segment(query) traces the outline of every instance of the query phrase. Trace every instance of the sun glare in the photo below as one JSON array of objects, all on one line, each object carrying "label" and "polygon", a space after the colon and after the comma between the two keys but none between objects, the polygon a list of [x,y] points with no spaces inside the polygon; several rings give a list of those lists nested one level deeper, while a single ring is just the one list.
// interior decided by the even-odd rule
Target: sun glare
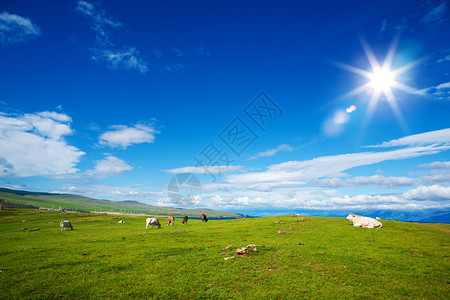
[{"label": "sun glare", "polygon": [[349,71],[366,78],[368,81],[364,84],[356,88],[343,96],[344,97],[348,97],[364,93],[369,94],[370,98],[368,104],[367,116],[365,121],[368,122],[371,118],[379,101],[383,97],[386,99],[400,124],[405,128],[406,124],[404,123],[402,115],[393,91],[393,88],[411,93],[417,92],[415,89],[400,82],[399,81],[398,76],[404,73],[419,63],[421,60],[417,60],[393,70],[392,65],[395,54],[395,42],[390,48],[385,58],[383,63],[380,63],[371,49],[368,44],[363,41],[361,41],[371,68],[370,71],[347,65],[338,63],[342,67]]},{"label": "sun glare", "polygon": [[390,90],[395,84],[395,76],[393,72],[386,68],[380,68],[382,69],[374,70],[373,72],[370,76],[370,86],[374,89],[376,93],[384,93]]}]

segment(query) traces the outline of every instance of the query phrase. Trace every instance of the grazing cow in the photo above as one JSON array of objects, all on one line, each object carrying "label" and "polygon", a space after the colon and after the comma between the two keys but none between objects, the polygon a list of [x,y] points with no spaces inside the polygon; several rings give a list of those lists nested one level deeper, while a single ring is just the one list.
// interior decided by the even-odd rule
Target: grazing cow
[{"label": "grazing cow", "polygon": [[155,225],[156,226],[160,229],[161,228],[161,224],[159,223],[158,219],[154,218],[147,218],[146,221],[146,229],[148,229],[148,226],[151,225],[152,225],[152,229],[153,229]]},{"label": "grazing cow", "polygon": [[182,223],[183,224],[187,224],[188,222],[188,216],[184,216]]},{"label": "grazing cow", "polygon": [[355,215],[351,213],[347,216],[347,218],[346,219],[353,222],[353,226],[357,227],[370,228],[382,228],[382,223],[375,219],[368,217],[366,217]]},{"label": "grazing cow", "polygon": [[73,227],[70,221],[66,220],[64,220],[60,222],[61,231],[65,231],[66,228],[72,230],[73,230]]},{"label": "grazing cow", "polygon": [[202,222],[208,222],[208,220],[205,214],[202,214],[201,217]]},{"label": "grazing cow", "polygon": [[166,223],[167,226],[169,226],[169,223],[172,227],[174,224],[175,218],[174,216],[170,216],[168,219],[168,221]]}]

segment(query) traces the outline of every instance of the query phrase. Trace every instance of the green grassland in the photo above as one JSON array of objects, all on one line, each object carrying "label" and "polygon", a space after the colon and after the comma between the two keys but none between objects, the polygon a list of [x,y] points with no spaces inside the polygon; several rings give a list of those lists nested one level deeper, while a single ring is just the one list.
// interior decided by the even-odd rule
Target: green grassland
[{"label": "green grassland", "polygon": [[[359,298],[401,298],[449,299],[449,258],[450,226],[446,224],[426,224],[383,221],[383,229],[354,228],[345,218],[296,217],[284,216],[227,220],[211,220],[207,223],[192,219],[187,226],[177,219],[174,227],[166,227],[164,218],[159,218],[163,228],[145,230],[145,217],[119,217],[126,222],[121,224],[110,215],[64,213],[19,209],[7,209],[0,212],[0,299],[39,298],[45,299],[116,298],[120,297],[171,299],[240,299]],[[235,253],[237,247],[243,247],[255,243],[258,250],[245,257],[223,260]],[[75,227],[73,231],[60,232],[59,221],[69,219]],[[229,244],[236,247],[223,253],[218,252]]]},{"label": "green grassland", "polygon": [[186,215],[199,217],[202,212],[211,217],[238,217],[240,215],[233,212],[219,211],[208,209],[179,209],[167,207],[162,207],[154,206],[134,201],[117,201],[103,200],[69,194],[62,194],[42,193],[14,190],[4,188],[0,188],[0,198],[12,203],[26,204],[44,208],[62,208],[71,210],[92,211],[118,212],[139,214],[141,213],[148,214],[169,216],[167,215],[182,216]]}]

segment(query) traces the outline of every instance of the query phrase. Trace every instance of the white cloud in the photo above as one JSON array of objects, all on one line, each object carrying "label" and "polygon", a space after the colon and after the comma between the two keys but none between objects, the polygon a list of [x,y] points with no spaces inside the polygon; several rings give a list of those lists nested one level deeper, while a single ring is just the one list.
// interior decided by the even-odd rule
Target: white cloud
[{"label": "white cloud", "polygon": [[[135,47],[122,45],[123,43],[119,41],[117,43],[113,42],[111,37],[115,36],[117,30],[124,25],[110,16],[104,10],[96,8],[94,4],[84,1],[79,1],[77,4],[76,10],[87,19],[96,35],[96,47],[90,50],[92,51],[91,59],[97,62],[104,62],[112,69],[136,70],[143,74],[148,71],[148,64],[141,56],[139,52]],[[120,48],[117,44],[121,45]]]},{"label": "white cloud", "polygon": [[418,167],[430,169],[425,175],[420,178],[420,183],[425,185],[446,184],[450,184],[450,161],[446,161],[442,162],[440,161],[436,161],[431,163],[418,165],[420,166]]},{"label": "white cloud", "polygon": [[202,205],[213,207],[217,209],[231,209],[235,210],[251,208],[268,210],[284,208],[289,210],[296,209],[325,210],[346,210],[350,211],[359,210],[413,210],[436,209],[448,209],[450,206],[450,187],[434,186],[422,186],[408,191],[402,194],[381,194],[369,195],[365,194],[355,195],[340,195],[335,191],[316,188],[299,188],[293,189],[289,192],[283,189],[268,193],[252,191],[237,191],[222,193],[215,191],[202,197],[204,201]]},{"label": "white cloud", "polygon": [[430,163],[426,164],[422,164],[418,166],[424,168],[437,169],[445,169],[450,168],[450,161],[440,162],[442,161],[437,161]]},{"label": "white cloud", "polygon": [[253,160],[258,158],[261,157],[268,157],[276,155],[278,152],[283,151],[289,152],[294,150],[295,149],[291,146],[287,144],[282,144],[277,147],[272,149],[265,150],[267,151],[260,152],[253,156],[249,158],[249,160]]},{"label": "white cloud", "polygon": [[437,185],[434,185],[430,186],[420,186],[415,189],[410,190],[403,194],[403,195],[406,199],[419,200],[450,200],[450,187],[444,187]]},{"label": "white cloud", "polygon": [[10,14],[7,12],[2,12],[0,15],[0,44],[8,45],[23,42],[40,36],[41,32],[38,26],[31,22],[31,20],[14,14]]},{"label": "white cloud", "polygon": [[96,177],[108,177],[120,175],[122,172],[134,169],[124,161],[116,157],[112,156],[107,156],[105,159],[97,161],[94,170],[90,170],[85,173],[92,175]]},{"label": "white cloud", "polygon": [[450,145],[450,128],[445,129],[427,132],[419,134],[412,135],[382,143],[381,145],[378,145],[366,146],[370,148],[387,147],[397,147],[408,146],[431,145]]},{"label": "white cloud", "polygon": [[330,176],[343,171],[360,166],[370,165],[384,161],[405,159],[438,153],[445,150],[450,149],[450,145],[441,146],[433,145],[417,147],[381,152],[367,152],[318,157],[310,160],[302,161],[291,161],[279,164],[269,166],[266,171],[260,172],[252,172],[241,174],[230,175],[226,177],[227,182],[238,185],[251,185],[261,183],[281,182],[292,181],[309,181],[317,178]]},{"label": "white cloud", "polygon": [[116,49],[110,50],[111,49],[98,50],[94,50],[91,57],[94,61],[99,62],[106,62],[109,67],[113,69],[117,69],[119,68],[127,70],[136,70],[142,73],[146,73],[148,70],[148,66],[146,61],[139,57],[139,52],[134,47],[120,50]]},{"label": "white cloud", "polygon": [[387,20],[385,19],[383,19],[381,25],[380,30],[379,32],[381,33],[385,31],[386,31],[387,24]]},{"label": "white cloud", "polygon": [[86,15],[87,16],[93,16],[94,14],[94,5],[85,1],[79,1],[77,4],[76,10],[77,10]]},{"label": "white cloud", "polygon": [[447,10],[446,3],[445,1],[441,3],[441,4],[431,8],[427,13],[428,14],[424,15],[420,21],[422,23],[427,24],[435,22],[439,24],[440,23],[444,21],[446,12]]},{"label": "white cloud", "polygon": [[330,187],[334,188],[343,187],[356,187],[366,185],[376,185],[380,186],[384,188],[395,188],[403,186],[409,186],[414,185],[415,181],[413,178],[403,177],[387,177],[379,175],[374,175],[372,176],[360,176],[349,178],[344,180],[339,178],[331,178],[319,179],[314,181],[318,186],[323,187]]},{"label": "white cloud", "polygon": [[450,61],[450,54],[446,56],[437,60],[437,61],[435,62],[440,63],[447,61]]},{"label": "white cloud", "polygon": [[46,176],[50,176],[75,173],[79,171],[75,167],[81,156],[85,153],[73,146],[67,144],[64,137],[73,133],[69,123],[71,120],[70,116],[54,112],[40,112],[42,113],[13,115],[0,114],[0,161],[0,176],[11,177]]},{"label": "white cloud", "polygon": [[72,130],[67,122],[71,121],[70,117],[58,113],[50,112],[41,112],[43,113],[31,114],[25,114],[22,119],[23,120],[34,127],[34,130],[39,134],[45,137],[58,140],[63,136],[72,134]]},{"label": "white cloud", "polygon": [[419,181],[422,184],[428,185],[443,184],[450,185],[450,171],[446,170],[435,169],[428,175],[421,177]]},{"label": "white cloud", "polygon": [[124,149],[133,144],[150,143],[154,143],[155,137],[159,132],[151,125],[137,124],[131,127],[123,125],[116,125],[110,126],[111,130],[104,133],[99,137],[99,143],[113,148],[120,147]]},{"label": "white cloud", "polygon": [[222,166],[212,165],[214,166],[196,167],[191,167],[191,166],[172,169],[163,170],[164,172],[174,174],[182,173],[203,174],[222,174],[228,172],[236,171],[242,168],[242,166],[228,165],[230,166]]},{"label": "white cloud", "polygon": [[94,4],[83,1],[79,1],[77,4],[76,10],[81,14],[88,19],[91,27],[97,34],[97,42],[103,45],[111,45],[110,38],[110,30],[113,30],[122,27],[122,24],[111,17],[103,10],[95,8]]},{"label": "white cloud", "polygon": [[439,101],[449,101],[450,99],[450,82],[445,82],[447,83],[443,83],[436,86],[430,87],[416,91],[415,94],[421,96],[429,96]]},{"label": "white cloud", "polygon": [[[383,209],[410,209],[443,208],[446,204],[436,203],[435,199],[426,200],[409,198],[413,192],[403,195],[375,195],[341,196],[337,190],[331,190],[326,188],[356,187],[370,185],[376,185],[385,188],[394,188],[408,186],[414,186],[419,182],[424,185],[424,178],[418,179],[406,177],[390,177],[378,174],[371,176],[359,176],[351,178],[334,178],[336,174],[342,174],[342,172],[356,167],[374,164],[390,160],[408,159],[438,153],[450,149],[450,138],[448,130],[443,130],[408,136],[388,142],[376,147],[403,147],[388,151],[367,152],[318,157],[303,161],[290,161],[269,166],[263,171],[234,174],[227,174],[222,181],[202,186],[205,203],[217,208],[238,209],[253,208],[258,207],[262,209],[279,208],[338,209],[349,209],[353,207]],[[320,187],[310,187],[304,185],[309,182],[314,183],[315,178]],[[440,177],[428,178],[428,181],[435,180],[443,180],[442,174],[432,174]]]}]

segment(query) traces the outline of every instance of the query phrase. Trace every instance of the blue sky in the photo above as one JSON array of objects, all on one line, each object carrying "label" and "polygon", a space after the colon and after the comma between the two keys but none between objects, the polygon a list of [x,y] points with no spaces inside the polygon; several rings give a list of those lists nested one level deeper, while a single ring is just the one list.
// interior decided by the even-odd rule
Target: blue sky
[{"label": "blue sky", "polygon": [[450,197],[450,78],[449,1],[317,1],[309,3],[296,1],[227,2],[143,1],[45,1],[1,1],[0,9],[0,186],[35,191],[70,193],[111,200],[135,200],[150,204],[183,207],[203,207],[262,215],[285,211],[308,210],[448,210]]}]

